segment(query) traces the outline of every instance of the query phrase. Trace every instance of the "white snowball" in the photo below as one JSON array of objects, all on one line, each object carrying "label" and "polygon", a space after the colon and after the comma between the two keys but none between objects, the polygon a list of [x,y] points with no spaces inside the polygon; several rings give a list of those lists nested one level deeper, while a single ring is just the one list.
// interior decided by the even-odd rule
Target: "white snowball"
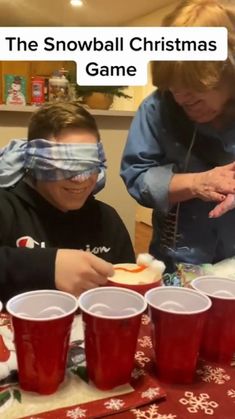
[{"label": "white snowball", "polygon": [[139,254],[137,258],[137,265],[141,265],[148,266],[151,264],[154,259],[154,257],[147,253],[142,253],[144,254]]},{"label": "white snowball", "polygon": [[155,259],[155,260],[152,261],[150,265],[151,270],[155,270],[153,271],[158,272],[162,274],[165,270],[166,267],[164,263],[165,262],[159,261]]}]

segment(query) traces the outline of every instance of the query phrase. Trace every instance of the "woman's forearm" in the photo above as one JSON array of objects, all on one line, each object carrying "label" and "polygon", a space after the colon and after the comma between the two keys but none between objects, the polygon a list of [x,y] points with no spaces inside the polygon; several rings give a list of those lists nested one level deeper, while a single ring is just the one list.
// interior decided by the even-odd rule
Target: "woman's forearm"
[{"label": "woman's forearm", "polygon": [[175,204],[179,202],[186,201],[191,199],[196,198],[196,194],[194,190],[194,185],[195,173],[188,173],[186,174],[175,174],[172,178],[169,187],[169,200],[170,204]]},{"label": "woman's forearm", "polygon": [[169,200],[170,204],[174,204],[180,202],[196,198],[206,201],[217,202],[223,202],[228,194],[235,194],[235,162],[234,162],[227,165],[219,166],[207,171],[195,173],[175,174],[171,179],[169,187]]}]

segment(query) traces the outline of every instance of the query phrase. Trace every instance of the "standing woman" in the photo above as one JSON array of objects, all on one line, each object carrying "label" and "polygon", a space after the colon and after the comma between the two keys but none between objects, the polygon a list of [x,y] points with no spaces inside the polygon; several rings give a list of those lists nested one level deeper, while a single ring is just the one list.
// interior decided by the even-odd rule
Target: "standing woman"
[{"label": "standing woman", "polygon": [[228,28],[228,57],[226,61],[214,62],[152,62],[152,75],[153,83],[158,89],[143,101],[131,125],[121,165],[121,175],[130,194],[142,205],[153,209],[153,235],[149,252],[166,263],[168,271],[175,271],[175,263],[182,262],[198,264],[203,263],[213,263],[235,255],[235,232],[231,226],[235,226],[235,210],[229,211],[221,217],[215,218],[223,204],[230,200],[235,192],[235,10],[235,2],[227,0],[183,0],[162,22],[162,26],[222,26]]}]

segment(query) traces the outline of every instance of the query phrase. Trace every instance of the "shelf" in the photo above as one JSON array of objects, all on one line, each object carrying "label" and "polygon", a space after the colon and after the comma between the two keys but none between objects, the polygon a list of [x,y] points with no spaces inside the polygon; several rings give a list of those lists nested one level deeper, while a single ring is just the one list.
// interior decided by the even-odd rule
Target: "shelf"
[{"label": "shelf", "polygon": [[[114,116],[123,117],[132,117],[135,115],[135,111],[115,110],[109,109],[111,110],[90,109],[86,108],[92,115],[101,116],[111,116],[116,117]],[[1,106],[0,104],[0,112],[14,112],[29,113],[33,112],[39,108],[38,106],[32,105],[6,105],[2,104]]]},{"label": "shelf", "polygon": [[33,112],[38,108],[37,106],[23,105],[6,105],[2,104],[4,105],[0,105],[0,111],[15,112]]}]

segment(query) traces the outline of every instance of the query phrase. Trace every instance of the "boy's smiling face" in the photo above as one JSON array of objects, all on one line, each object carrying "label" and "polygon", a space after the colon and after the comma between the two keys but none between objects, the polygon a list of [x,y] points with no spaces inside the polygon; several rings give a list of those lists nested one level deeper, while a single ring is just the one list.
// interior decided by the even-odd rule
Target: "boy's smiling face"
[{"label": "boy's smiling face", "polygon": [[[72,210],[80,209],[85,203],[89,196],[95,188],[98,176],[98,174],[94,174],[82,181],[69,179],[54,181],[36,181],[35,188],[44,198],[54,206],[64,212]],[[48,138],[49,141],[54,141],[67,144],[71,143],[76,144],[76,143],[97,144],[97,138],[94,133],[82,129],[72,128],[65,128],[57,136]]]}]

